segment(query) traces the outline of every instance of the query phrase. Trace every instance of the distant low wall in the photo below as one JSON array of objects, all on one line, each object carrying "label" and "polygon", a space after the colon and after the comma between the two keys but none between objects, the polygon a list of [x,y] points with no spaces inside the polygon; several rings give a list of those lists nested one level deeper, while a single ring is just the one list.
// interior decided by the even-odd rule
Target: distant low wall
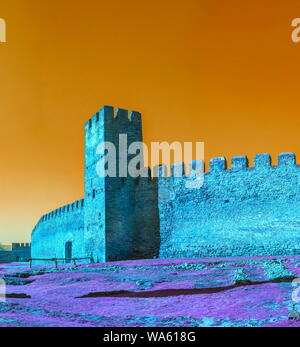
[{"label": "distant low wall", "polygon": [[[271,166],[271,159],[269,155],[257,155],[255,159],[255,167],[248,168],[248,159],[244,156],[232,158],[232,169],[227,170],[225,158],[211,159],[210,172],[205,174],[204,185],[199,189],[189,189],[185,187],[187,178],[166,177],[158,179],[159,191],[160,232],[161,238],[160,257],[197,257],[226,256],[300,254],[300,166],[296,164],[294,153],[284,153],[279,156],[278,166]],[[170,192],[168,200],[161,197],[166,191]]]},{"label": "distant low wall", "polygon": [[0,249],[0,263],[8,263],[16,261],[15,257],[11,251],[1,251]]},{"label": "distant low wall", "polygon": [[30,243],[13,243],[12,245],[8,246],[1,247],[1,244],[0,247],[0,263],[21,262],[27,261],[31,256],[31,250]]}]

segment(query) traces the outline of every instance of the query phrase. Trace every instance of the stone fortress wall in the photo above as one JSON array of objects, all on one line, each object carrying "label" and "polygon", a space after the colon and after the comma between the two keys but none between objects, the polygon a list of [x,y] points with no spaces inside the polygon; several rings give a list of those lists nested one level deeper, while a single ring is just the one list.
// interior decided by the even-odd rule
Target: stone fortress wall
[{"label": "stone fortress wall", "polygon": [[[183,176],[182,178],[173,177],[159,178],[159,191],[167,191],[171,192],[169,200],[159,199],[161,245],[160,250],[160,257],[199,257],[300,254],[300,166],[296,164],[296,159],[294,153],[283,153],[279,155],[277,166],[272,166],[270,154],[260,154],[255,156],[254,167],[249,167],[247,156],[233,157],[231,161],[232,169],[228,170],[225,157],[211,159],[210,164],[210,171],[205,173],[204,184],[200,189],[188,189],[185,185],[187,178]],[[185,166],[181,165],[183,171]]]},{"label": "stone fortress wall", "polygon": [[[91,257],[100,262],[117,260],[160,257],[197,257],[300,254],[300,168],[293,153],[282,153],[279,157],[277,166],[272,166],[269,154],[256,155],[254,167],[249,167],[247,156],[233,157],[231,161],[231,169],[227,169],[226,158],[215,158],[210,161],[210,171],[204,174],[204,185],[198,189],[186,188],[186,182],[197,177],[187,177],[184,173],[184,164],[177,164],[172,166],[170,177],[164,177],[166,170],[164,166],[159,167],[160,177],[152,178],[148,169],[148,177],[100,177],[95,170],[101,156],[97,152],[97,146],[103,141],[112,142],[119,152],[118,143],[120,134],[128,134],[128,146],[134,142],[143,140],[141,115],[137,112],[105,106],[85,123],[85,166],[84,199],[62,207],[43,216],[32,232],[32,258],[64,258],[66,254],[66,243],[72,243],[72,257]],[[183,177],[175,177],[174,171],[182,170]],[[126,160],[132,159],[129,155]]]},{"label": "stone fortress wall", "polygon": [[0,263],[19,262],[23,262],[28,260],[31,256],[31,244],[29,243],[13,243],[10,245],[4,245],[0,244]]},{"label": "stone fortress wall", "polygon": [[72,242],[73,254],[74,257],[83,257],[84,255],[82,250],[84,223],[83,217],[84,205],[84,200],[80,200],[57,209],[43,216],[33,230],[31,238],[32,245],[32,258],[48,259],[49,258],[65,258],[65,244],[70,241]]}]

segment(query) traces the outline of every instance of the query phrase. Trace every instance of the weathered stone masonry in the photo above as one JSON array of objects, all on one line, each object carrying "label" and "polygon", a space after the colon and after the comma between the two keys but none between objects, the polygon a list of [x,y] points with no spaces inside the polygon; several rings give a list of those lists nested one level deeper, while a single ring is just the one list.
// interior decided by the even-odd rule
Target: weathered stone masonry
[{"label": "weathered stone masonry", "polygon": [[136,178],[126,177],[99,177],[96,170],[96,166],[100,158],[96,150],[98,145],[104,141],[113,143],[118,148],[119,134],[128,134],[128,146],[133,142],[142,140],[142,126],[140,113],[132,111],[129,115],[127,110],[119,109],[114,112],[113,107],[105,106],[85,124],[85,199],[70,205],[65,206],[42,217],[32,233],[32,258],[51,258],[55,257],[62,258],[66,257],[66,242],[72,242],[72,257],[93,257],[95,261],[104,261],[140,258],[151,258],[159,254],[159,235],[157,191],[157,180],[153,180],[149,171],[149,177],[140,177]]},{"label": "weathered stone masonry", "polygon": [[300,254],[300,166],[296,164],[294,153],[284,153],[279,156],[278,166],[271,166],[271,158],[267,153],[255,156],[255,167],[248,167],[247,156],[232,157],[232,169],[226,170],[226,158],[211,159],[209,172],[205,174],[204,185],[199,189],[187,189],[185,185],[186,177],[178,178],[170,177],[159,180],[159,190],[168,190],[172,199],[168,201],[159,199],[161,244],[160,249],[160,257],[191,257],[265,255],[277,255]]},{"label": "weathered stone masonry", "polygon": [[300,166],[296,164],[295,155],[291,153],[284,153],[279,156],[278,166],[272,166],[269,154],[256,155],[254,167],[248,167],[248,160],[246,156],[232,157],[232,169],[227,169],[226,158],[213,158],[210,163],[210,172],[205,173],[204,185],[199,189],[186,188],[186,181],[194,178],[184,176],[184,165],[176,165],[176,170],[182,166],[183,177],[174,177],[175,165],[172,168],[170,177],[165,177],[165,167],[161,166],[159,170],[161,178],[153,179],[149,170],[149,177],[127,178],[98,177],[95,166],[100,159],[95,150],[101,141],[108,141],[114,143],[118,151],[119,134],[128,134],[128,146],[133,142],[142,140],[142,126],[141,115],[134,111],[129,114],[126,110],[105,106],[85,124],[85,199],[60,208],[43,216],[32,232],[32,258],[66,258],[66,244],[72,242],[72,257],[87,257],[92,255],[95,260],[107,261],[140,258],[165,257],[189,257],[300,254]]},{"label": "weathered stone masonry", "polygon": [[73,257],[83,257],[84,253],[82,248],[84,232],[84,200],[80,200],[62,207],[47,214],[42,217],[32,232],[31,241],[34,246],[31,247],[31,252],[32,258],[39,258],[43,259],[48,258],[65,258],[65,246],[66,242],[71,241],[73,246]]}]

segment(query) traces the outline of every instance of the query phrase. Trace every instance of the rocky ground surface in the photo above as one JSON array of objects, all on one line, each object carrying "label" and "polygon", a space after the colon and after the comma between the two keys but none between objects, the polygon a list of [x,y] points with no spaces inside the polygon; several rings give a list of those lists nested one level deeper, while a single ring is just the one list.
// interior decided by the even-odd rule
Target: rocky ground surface
[{"label": "rocky ground surface", "polygon": [[300,256],[289,257],[267,257],[237,258],[148,260],[117,262],[102,264],[86,264],[75,267],[71,265],[60,265],[58,269],[52,266],[34,266],[29,270],[28,264],[0,264],[0,277],[6,281],[6,302],[0,303],[0,326],[54,327],[59,326],[103,326],[107,327],[118,326],[168,327],[239,326],[300,326],[300,305],[292,301],[292,292],[297,300],[300,283],[293,286],[292,281],[300,276]]}]

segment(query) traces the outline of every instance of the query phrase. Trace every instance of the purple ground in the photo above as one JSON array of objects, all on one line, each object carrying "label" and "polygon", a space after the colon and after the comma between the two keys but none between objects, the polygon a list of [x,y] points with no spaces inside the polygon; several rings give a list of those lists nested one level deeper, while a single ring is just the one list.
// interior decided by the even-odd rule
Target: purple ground
[{"label": "purple ground", "polygon": [[[292,312],[297,312],[297,307],[292,303],[292,279],[300,276],[300,256],[293,257],[273,257],[190,259],[149,260],[118,262],[102,264],[86,264],[76,267],[60,265],[58,270],[50,266],[34,266],[30,270],[27,264],[0,264],[0,277],[4,278],[7,284],[7,303],[0,303],[0,326],[133,326],[161,327],[182,326],[194,327],[201,326],[300,326],[300,319],[287,319]],[[20,294],[26,298],[17,298]]]}]

